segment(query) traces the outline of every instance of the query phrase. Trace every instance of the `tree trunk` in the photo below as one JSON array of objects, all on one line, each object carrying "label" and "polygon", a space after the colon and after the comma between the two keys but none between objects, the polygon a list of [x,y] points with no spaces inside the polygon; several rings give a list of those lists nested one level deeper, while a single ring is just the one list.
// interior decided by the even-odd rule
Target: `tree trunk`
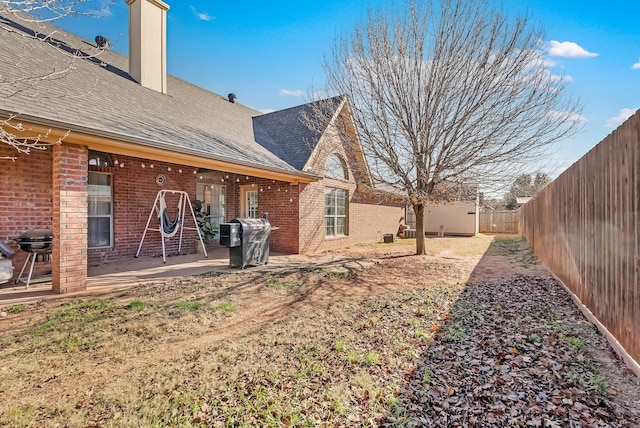
[{"label": "tree trunk", "polygon": [[416,219],[416,255],[422,255],[426,254],[425,241],[424,222],[424,218],[425,208],[424,204],[420,203],[421,204],[412,205],[415,213]]}]

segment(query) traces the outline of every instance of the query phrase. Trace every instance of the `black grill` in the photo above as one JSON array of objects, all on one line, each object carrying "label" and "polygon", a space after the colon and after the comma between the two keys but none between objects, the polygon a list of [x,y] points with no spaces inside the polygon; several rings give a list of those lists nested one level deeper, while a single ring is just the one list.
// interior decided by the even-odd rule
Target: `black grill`
[{"label": "black grill", "polygon": [[[16,284],[20,281],[26,282],[26,286],[28,289],[30,283],[34,265],[37,258],[40,261],[48,261],[53,247],[53,235],[51,230],[31,230],[20,235],[15,241],[22,251],[29,253],[21,271],[15,282]],[[22,275],[24,272],[26,267],[31,259],[31,267],[26,281],[22,280]]]},{"label": "black grill", "polygon": [[23,251],[31,253],[42,254],[50,253],[52,249],[53,233],[49,230],[32,230],[24,233],[15,240],[18,245]]}]

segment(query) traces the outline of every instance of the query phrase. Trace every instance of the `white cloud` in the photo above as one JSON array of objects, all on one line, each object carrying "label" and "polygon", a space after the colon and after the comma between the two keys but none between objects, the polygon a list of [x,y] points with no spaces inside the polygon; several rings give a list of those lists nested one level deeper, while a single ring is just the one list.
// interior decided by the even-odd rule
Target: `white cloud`
[{"label": "white cloud", "polygon": [[259,110],[261,113],[266,114],[271,113],[275,111],[274,109],[270,109],[266,108],[268,109],[263,109]]},{"label": "white cloud", "polygon": [[633,64],[631,68],[635,70],[640,69],[640,57],[638,61],[638,62],[634,64]]},{"label": "white cloud", "polygon": [[554,74],[549,72],[549,77],[552,81],[563,82],[573,82],[573,77],[569,75],[562,75]]},{"label": "white cloud", "polygon": [[574,112],[566,112],[552,111],[547,114],[547,117],[552,121],[565,122],[578,124],[587,122],[587,119],[585,117]]},{"label": "white cloud", "polygon": [[215,17],[210,15],[206,13],[198,12],[194,6],[190,5],[190,8],[192,11],[198,18],[199,19],[203,21],[211,21],[215,19]]},{"label": "white cloud", "polygon": [[569,41],[561,42],[554,40],[550,40],[550,46],[548,51],[551,56],[565,57],[572,58],[585,58],[598,56],[598,54],[590,52],[586,50],[577,44]]},{"label": "white cloud", "polygon": [[114,6],[114,2],[111,0],[99,0],[98,5],[98,6],[95,11],[96,17],[102,18],[112,16],[113,14],[112,9],[110,8]]},{"label": "white cloud", "polygon": [[305,95],[304,91],[300,90],[296,90],[280,89],[279,91],[279,95],[282,96],[290,96],[301,97]]},{"label": "white cloud", "polygon": [[567,82],[565,83],[574,82],[572,76],[565,74],[560,74],[554,73],[551,69],[558,65],[556,62],[544,56],[545,52],[541,50],[530,51],[531,59],[528,65],[528,71],[535,73],[542,73],[550,82]]},{"label": "white cloud", "polygon": [[625,121],[636,112],[636,109],[630,108],[624,108],[619,110],[619,114],[614,117],[610,117],[606,122],[604,126],[607,128],[616,128]]}]

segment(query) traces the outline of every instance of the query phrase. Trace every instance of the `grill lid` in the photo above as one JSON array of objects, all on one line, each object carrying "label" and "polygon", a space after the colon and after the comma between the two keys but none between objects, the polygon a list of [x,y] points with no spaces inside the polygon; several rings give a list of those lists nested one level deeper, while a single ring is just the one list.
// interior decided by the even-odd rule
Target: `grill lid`
[{"label": "grill lid", "polygon": [[51,242],[53,239],[53,235],[51,230],[30,230],[20,235],[15,241],[19,243],[42,242]]}]

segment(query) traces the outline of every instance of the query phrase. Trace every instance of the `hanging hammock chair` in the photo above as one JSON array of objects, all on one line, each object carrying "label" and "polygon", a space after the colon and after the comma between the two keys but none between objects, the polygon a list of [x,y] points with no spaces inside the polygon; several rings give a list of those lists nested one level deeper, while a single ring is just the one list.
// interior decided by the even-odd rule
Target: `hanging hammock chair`
[{"label": "hanging hammock chair", "polygon": [[[135,257],[139,256],[148,230],[158,231],[161,236],[161,240],[163,258],[163,262],[166,262],[166,257],[165,240],[174,236],[180,230],[178,246],[178,253],[181,253],[182,249],[183,231],[188,230],[194,230],[200,242],[205,258],[207,254],[203,239],[188,193],[176,190],[160,190],[157,195],[150,213],[141,239]],[[168,193],[174,195],[179,195],[175,218],[170,219],[167,211],[165,196]],[[149,226],[154,215],[159,219],[159,226],[157,229]],[[185,225],[185,213],[190,212],[190,217],[193,226],[189,226]]]},{"label": "hanging hammock chair", "polygon": [[159,200],[159,213],[158,217],[160,222],[161,228],[161,232],[164,238],[169,238],[174,237],[178,230],[181,217],[181,213],[183,202],[183,194],[180,194],[180,196],[176,210],[176,214],[173,220],[170,219],[167,213],[167,208],[165,198],[165,194],[161,193],[158,198]]}]

